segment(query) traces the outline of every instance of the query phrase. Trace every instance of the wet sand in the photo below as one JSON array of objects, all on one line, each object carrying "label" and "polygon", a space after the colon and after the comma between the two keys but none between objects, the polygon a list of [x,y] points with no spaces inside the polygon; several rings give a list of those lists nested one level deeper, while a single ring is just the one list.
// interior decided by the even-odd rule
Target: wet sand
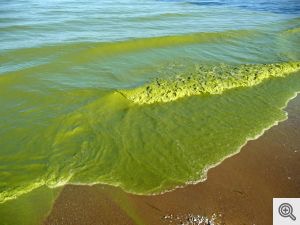
[{"label": "wet sand", "polygon": [[208,171],[208,179],[204,182],[193,185],[189,185],[161,195],[153,196],[140,196],[128,194],[117,188],[102,185],[84,186],[67,185],[62,191],[55,203],[51,212],[45,220],[43,225],[61,225],[66,224],[71,225],[120,225],[145,224],[149,225],[191,223],[187,223],[186,218],[189,214],[202,215],[211,218],[214,213],[217,217],[215,224],[238,225],[272,225],[272,197],[300,197],[300,96],[290,101],[286,110],[289,114],[289,119],[270,129],[256,140],[250,141],[242,148],[241,152],[225,160],[220,165]]}]

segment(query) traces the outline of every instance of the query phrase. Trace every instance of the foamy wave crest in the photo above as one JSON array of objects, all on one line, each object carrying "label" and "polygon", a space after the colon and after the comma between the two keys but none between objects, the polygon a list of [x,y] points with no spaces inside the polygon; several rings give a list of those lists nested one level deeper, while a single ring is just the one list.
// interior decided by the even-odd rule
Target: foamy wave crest
[{"label": "foamy wave crest", "polygon": [[157,78],[149,83],[132,89],[120,90],[118,91],[128,99],[138,104],[149,104],[163,102],[171,102],[183,97],[196,95],[211,94],[220,94],[227,90],[240,87],[249,87],[260,84],[264,80],[274,77],[283,77],[300,69],[300,62],[289,62],[287,63],[263,64],[247,64],[236,66],[222,64],[217,66],[196,65],[191,72],[179,74],[170,78]]}]

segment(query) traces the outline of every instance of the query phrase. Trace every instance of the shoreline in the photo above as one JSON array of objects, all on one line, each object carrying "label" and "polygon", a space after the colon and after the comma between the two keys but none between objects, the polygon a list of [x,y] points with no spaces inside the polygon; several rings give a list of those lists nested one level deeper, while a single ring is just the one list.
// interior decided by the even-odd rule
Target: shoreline
[{"label": "shoreline", "polygon": [[43,224],[118,224],[180,224],[178,220],[186,220],[187,215],[201,215],[209,218],[217,214],[216,224],[272,224],[272,197],[300,197],[300,169],[297,164],[300,160],[300,141],[296,139],[300,134],[300,97],[296,95],[290,100],[285,110],[288,114],[288,119],[280,122],[263,132],[257,139],[250,140],[234,155],[227,157],[214,167],[208,170],[206,180],[175,189],[159,195],[151,195],[145,196],[126,193],[119,188],[105,185],[66,185],[57,199],[51,212],[45,220]]}]

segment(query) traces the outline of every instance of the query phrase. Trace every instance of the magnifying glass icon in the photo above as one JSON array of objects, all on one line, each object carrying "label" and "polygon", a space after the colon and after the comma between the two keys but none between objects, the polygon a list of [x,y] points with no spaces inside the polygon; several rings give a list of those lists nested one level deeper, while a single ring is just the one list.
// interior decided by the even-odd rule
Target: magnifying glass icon
[{"label": "magnifying glass icon", "polygon": [[295,221],[296,219],[296,218],[293,214],[293,207],[288,203],[282,203],[279,207],[278,209],[279,213],[282,217],[288,217]]}]

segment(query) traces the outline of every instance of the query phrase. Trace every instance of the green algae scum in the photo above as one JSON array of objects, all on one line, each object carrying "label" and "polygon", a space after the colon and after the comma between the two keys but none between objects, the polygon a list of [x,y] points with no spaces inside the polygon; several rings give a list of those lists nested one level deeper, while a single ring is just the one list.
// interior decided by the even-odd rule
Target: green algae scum
[{"label": "green algae scum", "polygon": [[273,77],[282,77],[300,69],[300,63],[284,63],[282,64],[258,65],[243,65],[236,67],[222,65],[219,67],[206,68],[202,66],[196,66],[194,72],[182,75],[180,74],[167,80],[157,78],[152,82],[141,87],[128,90],[121,90],[120,93],[133,102],[140,104],[149,104],[157,102],[170,102],[186,96],[209,94],[221,94],[225,91],[233,88],[242,87],[250,87],[259,84],[264,80]]},{"label": "green algae scum", "polygon": [[0,2],[0,204],[0,216],[2,224],[40,224],[47,215],[64,184],[105,184],[121,187],[124,191],[141,195],[160,194],[186,184],[204,180],[208,169],[220,163],[226,158],[238,152],[247,141],[259,137],[267,129],[288,117],[284,110],[285,105],[300,91],[300,32],[299,1],[289,0],[289,4],[282,0],[269,1],[257,0],[250,4],[240,1],[215,1],[209,4],[205,1],[156,1],[152,0],[138,1],[131,0],[74,2],[64,1],[46,1],[38,2],[27,1]]}]

